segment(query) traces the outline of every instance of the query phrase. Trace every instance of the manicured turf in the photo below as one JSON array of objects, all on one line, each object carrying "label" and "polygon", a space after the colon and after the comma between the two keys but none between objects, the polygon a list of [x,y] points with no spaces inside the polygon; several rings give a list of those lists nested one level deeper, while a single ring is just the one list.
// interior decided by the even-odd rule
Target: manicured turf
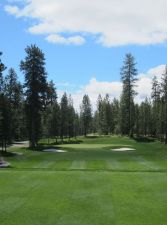
[{"label": "manicured turf", "polygon": [[[137,142],[124,137],[101,137],[82,139],[83,142],[79,144],[69,144],[61,145],[57,146],[68,151],[65,153],[34,152],[23,149],[12,151],[22,151],[25,155],[14,157],[7,157],[6,160],[11,162],[12,168],[0,170],[0,225],[60,225],[145,225],[167,225],[167,147],[157,142]],[[122,152],[112,152],[111,148],[122,147],[128,146],[136,149],[136,151]]]}]

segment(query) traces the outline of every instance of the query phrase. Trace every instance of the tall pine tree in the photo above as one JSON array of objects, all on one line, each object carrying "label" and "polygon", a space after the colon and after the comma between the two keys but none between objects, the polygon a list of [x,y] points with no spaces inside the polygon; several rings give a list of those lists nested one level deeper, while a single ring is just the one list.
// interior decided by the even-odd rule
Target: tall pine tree
[{"label": "tall pine tree", "polygon": [[131,136],[133,136],[134,124],[134,97],[136,94],[134,87],[135,87],[135,83],[137,80],[136,75],[137,77],[137,72],[136,65],[134,57],[130,54],[126,54],[123,67],[121,69],[121,79],[123,83],[123,89],[121,99],[121,127],[122,133]]},{"label": "tall pine tree", "polygon": [[30,147],[34,148],[37,147],[37,146],[41,131],[41,113],[44,108],[45,103],[46,99],[47,85],[46,79],[45,60],[44,54],[37,46],[33,45],[30,45],[32,46],[28,46],[25,50],[26,54],[24,61],[21,61],[20,66],[21,72],[22,70],[25,75],[25,83],[24,85],[26,89],[25,93],[26,97],[26,104],[27,122],[29,134]]}]

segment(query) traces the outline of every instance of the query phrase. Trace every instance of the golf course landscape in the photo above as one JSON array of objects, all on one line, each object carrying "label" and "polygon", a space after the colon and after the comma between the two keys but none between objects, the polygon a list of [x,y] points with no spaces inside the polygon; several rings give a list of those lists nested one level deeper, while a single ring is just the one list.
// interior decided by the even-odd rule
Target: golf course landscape
[{"label": "golf course landscape", "polygon": [[100,0],[96,1],[78,0],[5,0],[0,2],[0,24],[1,30],[0,45],[0,225],[167,225],[167,47],[167,12],[167,0],[156,1],[152,0]]},{"label": "golf course landscape", "polygon": [[[167,216],[166,212],[167,206],[167,146],[153,139],[147,139],[137,140],[126,137],[110,136],[89,136],[86,138],[80,137],[76,144],[60,144],[56,146],[52,139],[48,145],[46,140],[41,140],[39,151],[33,151],[29,150],[25,147],[21,148],[8,148],[9,152],[24,153],[22,154],[11,154],[3,159],[10,163],[10,168],[6,168],[0,169],[0,225],[38,225],[42,224],[49,225],[150,225],[167,225]],[[41,151],[43,149],[58,149],[63,151],[47,152]],[[120,151],[115,151],[122,148],[134,150]]]}]

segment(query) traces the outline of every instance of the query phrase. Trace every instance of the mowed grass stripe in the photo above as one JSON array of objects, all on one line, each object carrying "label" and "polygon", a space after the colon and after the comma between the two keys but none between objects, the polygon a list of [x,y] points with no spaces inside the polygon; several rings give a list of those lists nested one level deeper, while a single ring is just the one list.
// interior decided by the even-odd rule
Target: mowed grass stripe
[{"label": "mowed grass stripe", "polygon": [[[91,173],[79,172],[43,173],[44,172],[33,173],[29,172],[25,173],[5,171],[0,174],[0,196],[1,202],[0,211],[1,215],[0,220],[0,225],[15,225],[22,224],[27,225],[31,224],[60,225],[112,225],[160,225],[166,225],[166,206],[167,198],[166,191],[167,187],[166,178],[166,174],[156,173],[123,173],[103,173],[89,172]],[[23,175],[22,179],[19,178]]]},{"label": "mowed grass stripe", "polygon": [[86,168],[86,163],[83,159],[82,161],[80,160],[74,160],[76,161],[72,161],[72,163],[69,169],[73,169],[71,170],[75,169],[78,170],[76,169],[81,170],[82,170]]},{"label": "mowed grass stripe", "polygon": [[136,162],[136,164],[141,166],[141,169],[146,170],[160,170],[163,168],[161,167],[159,166],[161,165],[157,166],[159,165],[155,163],[155,161],[150,160],[152,159],[146,159],[145,157],[141,156],[136,156],[138,157],[133,156],[133,158]]},{"label": "mowed grass stripe", "polygon": [[90,160],[92,161],[88,160],[86,163],[86,168],[92,170],[106,170],[107,169],[107,165],[106,160]]},{"label": "mowed grass stripe", "polygon": [[31,168],[45,168],[43,169],[47,168],[50,168],[56,163],[52,161],[44,161],[39,163],[38,163]]},{"label": "mowed grass stripe", "polygon": [[106,161],[106,165],[107,169],[116,171],[117,170],[122,170],[123,168],[122,162],[121,164],[117,159],[107,159]]}]

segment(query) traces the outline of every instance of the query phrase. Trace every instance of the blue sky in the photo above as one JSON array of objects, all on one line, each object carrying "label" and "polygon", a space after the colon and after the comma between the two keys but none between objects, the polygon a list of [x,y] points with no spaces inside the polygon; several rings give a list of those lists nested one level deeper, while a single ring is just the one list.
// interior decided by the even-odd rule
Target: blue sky
[{"label": "blue sky", "polygon": [[[55,12],[52,8],[41,9],[46,6],[41,4],[39,0],[22,0],[18,1],[12,0],[5,0],[0,2],[0,25],[1,29],[0,42],[0,49],[3,53],[2,60],[8,68],[13,67],[15,68],[22,82],[25,80],[19,69],[20,60],[24,59],[25,54],[24,50],[27,45],[35,44],[41,48],[45,54],[46,60],[46,66],[49,79],[53,79],[57,84],[59,89],[74,93],[80,91],[81,87],[88,85],[93,77],[99,82],[109,82],[120,81],[120,76],[119,74],[125,54],[130,52],[135,56],[139,73],[144,73],[147,77],[147,72],[151,69],[167,63],[167,45],[166,41],[167,37],[166,33],[167,29],[163,23],[152,28],[152,23],[147,24],[147,20],[152,20],[152,15],[147,16],[141,25],[139,22],[134,25],[128,19],[123,26],[124,16],[121,21],[121,15],[124,14],[133,16],[130,9],[123,6],[122,13],[113,14],[111,20],[118,17],[120,21],[114,23],[106,22],[111,12],[102,5],[103,1],[100,0],[101,3],[100,8],[104,14],[101,18],[96,13],[100,9],[88,4],[89,0],[82,1],[70,0],[62,0],[62,6],[58,7],[54,5],[58,0],[41,1],[55,6]],[[87,7],[85,12],[90,11],[85,19],[85,13],[77,19],[70,10],[74,2],[76,6],[76,13]],[[153,14],[158,9],[158,13],[163,13],[163,9],[166,3],[162,0],[158,5],[153,6]],[[61,21],[69,20],[74,21],[75,26]],[[109,26],[103,29],[103,24],[100,24],[102,20]],[[55,20],[51,17],[51,13],[58,14]],[[47,26],[45,30],[39,26],[47,23]],[[109,7],[114,0],[109,1],[105,0]],[[65,11],[67,15],[62,16],[61,8]],[[135,21],[139,21],[141,15],[139,14]],[[87,20],[87,16],[91,22],[91,26]],[[56,21],[62,25],[57,27]],[[146,27],[142,29],[146,21]],[[125,29],[128,24],[127,33]],[[95,16],[91,16],[93,11]],[[148,33],[144,32],[147,28]],[[136,4],[140,2],[136,0]],[[67,6],[71,1],[71,5]],[[108,31],[111,26],[111,31]],[[47,38],[51,41],[46,40]]]}]

